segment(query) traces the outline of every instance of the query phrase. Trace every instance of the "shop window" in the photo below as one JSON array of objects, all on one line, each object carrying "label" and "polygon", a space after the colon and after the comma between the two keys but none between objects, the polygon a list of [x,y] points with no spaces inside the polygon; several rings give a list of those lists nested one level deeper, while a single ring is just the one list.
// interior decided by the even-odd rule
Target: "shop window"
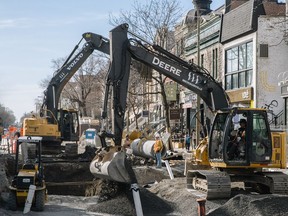
[{"label": "shop window", "polygon": [[247,87],[251,85],[252,81],[253,65],[253,46],[252,42],[249,42],[242,44],[232,48],[226,50],[225,53],[225,60],[226,65],[225,70],[225,89],[227,90]]}]

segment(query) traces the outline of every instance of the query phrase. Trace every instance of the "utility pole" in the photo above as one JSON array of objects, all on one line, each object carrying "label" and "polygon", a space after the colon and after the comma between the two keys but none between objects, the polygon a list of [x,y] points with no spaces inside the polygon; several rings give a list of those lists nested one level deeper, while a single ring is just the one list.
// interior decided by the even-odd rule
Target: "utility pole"
[{"label": "utility pole", "polygon": [[[196,4],[197,10],[197,63],[199,67],[200,65],[200,20],[201,18],[200,13],[199,4]],[[198,94],[197,97],[197,108],[196,113],[197,111],[196,118],[196,142],[198,146],[200,139],[200,126],[201,126],[199,121],[200,119],[200,98]]]}]

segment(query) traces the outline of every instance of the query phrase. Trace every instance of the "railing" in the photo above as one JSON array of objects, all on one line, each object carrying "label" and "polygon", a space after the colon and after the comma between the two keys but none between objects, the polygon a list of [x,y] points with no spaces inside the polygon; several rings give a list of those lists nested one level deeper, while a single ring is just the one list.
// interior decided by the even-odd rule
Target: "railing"
[{"label": "railing", "polygon": [[284,110],[280,111],[278,114],[274,114],[272,110],[272,112],[268,112],[268,117],[269,123],[270,125],[274,125],[275,127],[285,125],[285,119]]},{"label": "railing", "polygon": [[269,103],[271,104],[265,104],[265,106],[261,108],[264,108],[268,110],[267,115],[268,113],[268,120],[270,127],[275,128],[287,129],[286,128],[286,124],[285,119],[284,110],[281,111],[277,114],[274,113],[273,109],[274,107],[278,107],[278,102],[275,100],[273,100]]}]

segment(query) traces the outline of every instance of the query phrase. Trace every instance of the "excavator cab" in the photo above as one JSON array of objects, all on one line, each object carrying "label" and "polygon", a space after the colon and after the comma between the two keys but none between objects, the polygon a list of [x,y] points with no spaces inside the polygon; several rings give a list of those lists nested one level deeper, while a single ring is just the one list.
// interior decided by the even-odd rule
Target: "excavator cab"
[{"label": "excavator cab", "polygon": [[230,108],[218,111],[214,119],[207,147],[207,159],[210,167],[215,168],[212,170],[187,170],[187,188],[193,188],[201,191],[205,193],[207,199],[212,199],[230,197],[233,186],[233,182],[239,182],[244,185],[245,190],[253,191],[259,193],[268,193],[287,194],[288,176],[280,171],[270,171],[271,168],[278,168],[282,169],[286,168],[286,133],[279,129],[270,129],[266,109],[248,108]]},{"label": "excavator cab", "polygon": [[78,112],[75,110],[67,110],[59,109],[58,112],[58,118],[59,126],[59,130],[61,130],[62,140],[65,141],[79,141],[79,123]]},{"label": "excavator cab", "polygon": [[243,166],[247,167],[251,164],[267,164],[271,162],[272,156],[272,141],[270,128],[268,123],[266,110],[262,109],[242,108],[231,108],[233,109],[219,111],[216,116],[213,123],[209,141],[209,158],[211,163],[216,162],[218,167],[237,166]]}]

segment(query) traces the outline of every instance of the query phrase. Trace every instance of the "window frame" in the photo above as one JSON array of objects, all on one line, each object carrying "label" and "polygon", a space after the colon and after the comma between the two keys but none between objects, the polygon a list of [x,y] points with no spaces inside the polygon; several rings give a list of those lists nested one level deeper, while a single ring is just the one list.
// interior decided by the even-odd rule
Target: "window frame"
[{"label": "window frame", "polygon": [[247,42],[239,44],[230,48],[225,50],[225,69],[224,73],[225,81],[225,90],[231,90],[251,86],[252,82],[253,66],[253,41],[247,41]]}]

